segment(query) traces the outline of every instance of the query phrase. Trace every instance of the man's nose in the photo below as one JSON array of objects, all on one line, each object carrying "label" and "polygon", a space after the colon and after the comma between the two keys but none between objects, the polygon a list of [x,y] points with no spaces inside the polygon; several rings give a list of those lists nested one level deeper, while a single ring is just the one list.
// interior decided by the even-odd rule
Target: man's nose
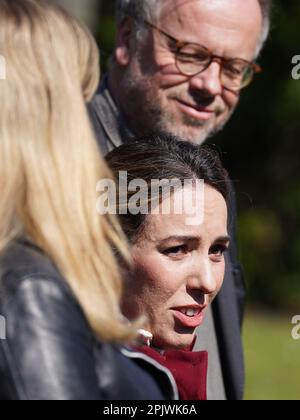
[{"label": "man's nose", "polygon": [[214,275],[213,274],[213,270],[210,262],[208,258],[207,259],[203,259],[199,260],[193,264],[192,271],[187,283],[187,288],[190,290],[199,291],[206,295],[215,293],[217,288],[217,283]]},{"label": "man's nose", "polygon": [[207,69],[195,76],[190,78],[190,88],[201,91],[206,94],[206,96],[210,97],[214,97],[222,94],[222,90],[221,77],[221,68],[220,63],[216,62],[212,62],[210,66]]}]

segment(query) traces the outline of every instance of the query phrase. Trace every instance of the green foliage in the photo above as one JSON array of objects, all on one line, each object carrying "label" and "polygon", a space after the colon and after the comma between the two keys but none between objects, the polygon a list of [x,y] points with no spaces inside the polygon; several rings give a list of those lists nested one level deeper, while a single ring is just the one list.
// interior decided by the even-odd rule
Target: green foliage
[{"label": "green foliage", "polygon": [[98,28],[98,30],[96,35],[99,40],[99,45],[101,45],[101,61],[102,71],[106,71],[105,70],[107,66],[107,62],[112,52],[112,48],[115,37],[115,21],[114,16],[110,15],[103,15],[101,18],[101,22]]},{"label": "green foliage", "polygon": [[244,340],[245,348],[247,381],[246,382],[246,394],[245,398],[248,400],[300,400],[299,376],[300,368],[300,341],[294,341],[291,336],[292,325],[290,316],[275,317],[269,314],[258,314],[250,313],[246,318]]}]

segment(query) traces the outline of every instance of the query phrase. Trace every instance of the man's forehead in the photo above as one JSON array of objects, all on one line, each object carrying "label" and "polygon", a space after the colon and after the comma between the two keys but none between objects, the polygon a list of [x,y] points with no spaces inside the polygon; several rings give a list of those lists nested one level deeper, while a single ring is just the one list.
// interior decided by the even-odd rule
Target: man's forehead
[{"label": "man's forehead", "polygon": [[235,10],[240,9],[244,11],[246,17],[246,13],[257,13],[257,9],[262,10],[258,0],[160,0],[159,2],[160,14],[160,18],[163,19],[171,12],[176,12],[180,14],[180,8],[185,7],[192,8],[193,6],[197,6],[200,8],[209,7],[211,10],[216,9],[216,10],[221,7],[232,9]]},{"label": "man's forehead", "polygon": [[[159,18],[159,25],[169,31],[173,31],[174,36],[184,41],[189,42],[201,43],[212,49],[217,54],[221,55],[225,52],[238,52],[242,49],[245,55],[244,59],[252,59],[251,55],[256,51],[257,45],[260,41],[262,32],[263,23],[262,12],[258,0],[162,0]],[[229,47],[229,51],[226,48],[227,43]],[[221,49],[223,44],[225,51]]]},{"label": "man's forehead", "polygon": [[212,15],[216,15],[221,14],[225,16],[239,17],[242,16],[242,21],[252,20],[255,19],[258,24],[262,26],[262,11],[258,0],[160,0],[160,8],[158,16],[159,21],[162,23],[166,20],[171,18],[175,21],[183,22],[187,18],[197,21],[201,12],[208,12]]}]

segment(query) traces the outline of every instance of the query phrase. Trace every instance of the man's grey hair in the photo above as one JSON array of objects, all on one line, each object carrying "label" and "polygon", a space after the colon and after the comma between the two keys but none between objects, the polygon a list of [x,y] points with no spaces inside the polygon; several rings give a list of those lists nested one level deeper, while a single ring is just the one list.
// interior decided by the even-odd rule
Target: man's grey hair
[{"label": "man's grey hair", "polygon": [[149,20],[154,19],[159,17],[160,7],[163,0],[116,0],[116,11],[117,21],[120,22],[124,17],[129,16],[136,18],[139,20]]},{"label": "man's grey hair", "polygon": [[261,41],[258,48],[257,53],[258,56],[263,47],[269,35],[271,26],[271,18],[272,4],[272,0],[258,0],[261,7],[263,18],[263,28]]},{"label": "man's grey hair", "polygon": [[[117,21],[120,22],[124,17],[129,16],[133,17],[140,21],[147,20],[151,21],[159,17],[161,5],[164,0],[116,0],[116,11]],[[258,46],[257,55],[258,55],[268,37],[270,30],[272,0],[258,0],[262,10],[263,20],[263,29],[261,41]]]}]

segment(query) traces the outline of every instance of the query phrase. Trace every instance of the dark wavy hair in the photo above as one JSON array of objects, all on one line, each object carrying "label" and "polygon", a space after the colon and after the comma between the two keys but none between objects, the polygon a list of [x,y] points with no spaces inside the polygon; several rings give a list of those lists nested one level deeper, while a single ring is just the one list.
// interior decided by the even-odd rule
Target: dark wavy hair
[{"label": "dark wavy hair", "polygon": [[[221,163],[219,156],[211,149],[205,146],[198,146],[166,134],[154,137],[148,137],[129,142],[115,149],[106,156],[106,159],[113,172],[116,179],[119,179],[120,172],[127,172],[126,188],[132,180],[141,179],[147,183],[147,189],[146,194],[149,204],[153,198],[152,196],[150,200],[151,186],[151,181],[156,180],[166,180],[171,181],[175,179],[180,180],[183,186],[185,180],[193,182],[199,179],[204,180],[205,184],[209,185],[221,193],[227,203],[228,191],[228,175]],[[122,226],[130,242],[134,243],[142,231],[146,221],[147,216],[143,214],[134,215],[129,212],[123,214],[119,211],[119,215]],[[126,203],[121,204],[118,200],[118,210],[120,210],[121,205],[128,205],[130,199],[133,193],[129,192],[127,187],[126,196]],[[163,194],[161,190],[157,198],[159,203],[164,199]],[[119,198],[125,191],[118,191]]]}]

